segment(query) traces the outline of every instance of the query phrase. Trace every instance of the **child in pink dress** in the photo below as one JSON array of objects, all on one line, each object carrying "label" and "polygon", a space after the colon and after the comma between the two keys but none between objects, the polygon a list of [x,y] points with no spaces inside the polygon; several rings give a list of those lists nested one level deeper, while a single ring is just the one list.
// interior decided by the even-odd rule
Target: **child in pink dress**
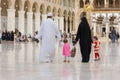
[{"label": "child in pink dress", "polygon": [[63,55],[65,58],[64,62],[68,62],[69,64],[70,60],[69,59],[71,55],[70,52],[70,43],[69,45],[67,38],[65,41],[64,39],[63,51]]}]

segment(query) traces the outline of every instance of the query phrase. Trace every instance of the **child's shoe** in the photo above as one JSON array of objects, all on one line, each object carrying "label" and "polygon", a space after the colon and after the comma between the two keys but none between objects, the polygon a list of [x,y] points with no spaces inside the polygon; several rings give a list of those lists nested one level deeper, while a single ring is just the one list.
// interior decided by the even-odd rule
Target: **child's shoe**
[{"label": "child's shoe", "polygon": [[97,59],[100,60],[100,58]]},{"label": "child's shoe", "polygon": [[99,59],[94,59],[94,61],[97,61]]},{"label": "child's shoe", "polygon": [[66,62],[66,60],[63,61]]},{"label": "child's shoe", "polygon": [[70,63],[69,59],[68,62],[69,63]]}]

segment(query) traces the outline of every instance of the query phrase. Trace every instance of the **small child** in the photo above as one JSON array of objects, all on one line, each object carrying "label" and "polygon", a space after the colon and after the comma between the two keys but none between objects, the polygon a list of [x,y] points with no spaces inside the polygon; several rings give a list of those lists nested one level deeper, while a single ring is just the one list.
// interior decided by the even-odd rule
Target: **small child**
[{"label": "small child", "polygon": [[68,62],[69,64],[70,60],[69,59],[71,55],[70,52],[70,44],[69,44],[67,39],[64,40],[63,51],[63,55],[65,58],[64,62]]},{"label": "small child", "polygon": [[95,35],[94,37],[94,41],[93,42],[94,48],[95,60],[95,61],[100,60],[99,49],[100,51],[100,42],[99,42],[97,37]]}]

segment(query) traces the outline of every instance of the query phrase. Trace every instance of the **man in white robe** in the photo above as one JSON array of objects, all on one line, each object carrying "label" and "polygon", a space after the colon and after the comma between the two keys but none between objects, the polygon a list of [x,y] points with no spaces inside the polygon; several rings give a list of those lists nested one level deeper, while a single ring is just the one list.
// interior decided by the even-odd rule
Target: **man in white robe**
[{"label": "man in white robe", "polygon": [[36,39],[37,37],[37,39],[41,37],[42,39],[40,47],[40,62],[52,62],[53,58],[54,60],[55,54],[55,50],[56,46],[55,48],[56,42],[56,35],[58,39],[59,38],[60,41],[61,39],[60,32],[59,32],[57,24],[53,21],[52,16],[53,16],[52,13],[48,13],[47,15],[47,19],[44,21],[42,23],[40,27],[40,29],[38,33],[35,37]]}]

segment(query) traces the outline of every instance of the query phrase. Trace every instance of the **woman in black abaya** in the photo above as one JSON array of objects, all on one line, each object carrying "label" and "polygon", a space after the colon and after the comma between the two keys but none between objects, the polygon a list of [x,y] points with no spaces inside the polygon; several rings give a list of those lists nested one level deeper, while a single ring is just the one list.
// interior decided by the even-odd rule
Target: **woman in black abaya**
[{"label": "woman in black abaya", "polygon": [[89,62],[91,50],[91,46],[92,40],[90,27],[86,18],[84,14],[83,17],[82,16],[81,21],[79,25],[76,37],[75,41],[73,41],[73,45],[75,45],[79,39],[79,41],[81,52],[82,58],[82,62]]}]

